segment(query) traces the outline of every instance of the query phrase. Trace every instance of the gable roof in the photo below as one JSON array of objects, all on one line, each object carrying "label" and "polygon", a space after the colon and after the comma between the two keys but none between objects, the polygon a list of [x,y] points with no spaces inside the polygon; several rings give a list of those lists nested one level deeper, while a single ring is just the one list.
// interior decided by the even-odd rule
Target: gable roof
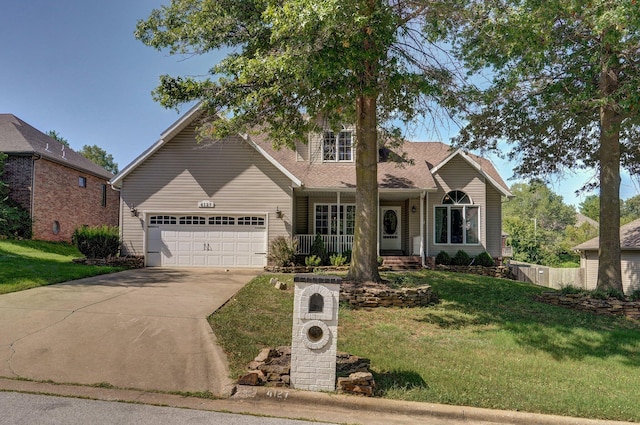
[{"label": "gable roof", "polygon": [[[625,225],[620,227],[620,234],[621,250],[640,250],[640,218]],[[573,249],[582,251],[589,250],[599,250],[599,237],[596,237],[573,248]]]},{"label": "gable roof", "polygon": [[[129,164],[117,175],[110,182],[113,187],[120,187],[123,179],[168,142],[175,137],[178,133],[191,124],[203,114],[199,104],[192,108],[161,134],[161,138],[155,143],[147,149]],[[259,152],[271,163],[288,177],[295,185],[299,186],[303,184],[290,171],[285,168],[259,146],[245,135],[240,135],[247,143]]]},{"label": "gable roof", "polygon": [[[399,164],[391,161],[378,163],[378,186],[381,191],[392,190],[396,191],[412,190],[436,191],[437,187],[432,174],[446,164],[449,160],[457,155],[463,155],[466,161],[481,174],[505,196],[511,196],[509,189],[491,162],[481,157],[464,153],[460,150],[453,151],[450,146],[440,142],[407,142],[401,146],[399,154],[406,153],[407,158],[413,160],[413,163]],[[356,187],[356,170],[353,163],[321,163],[313,161],[299,161],[296,152],[286,148],[275,150],[264,131],[252,135],[240,134],[242,138],[289,178],[296,186],[320,190],[348,190]],[[122,170],[110,183],[115,187],[120,187],[122,180],[181,131],[202,115],[201,105],[196,105],[161,134],[161,138]]]},{"label": "gable roof", "polygon": [[0,152],[17,155],[38,155],[51,161],[109,180],[113,174],[51,137],[36,129],[12,114],[0,114]]}]

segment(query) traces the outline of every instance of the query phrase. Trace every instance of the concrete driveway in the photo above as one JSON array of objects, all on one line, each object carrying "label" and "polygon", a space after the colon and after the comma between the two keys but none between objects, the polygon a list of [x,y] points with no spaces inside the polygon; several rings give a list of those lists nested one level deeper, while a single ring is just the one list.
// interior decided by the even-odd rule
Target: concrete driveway
[{"label": "concrete driveway", "polygon": [[61,383],[94,384],[106,383],[117,387],[167,391],[210,391],[215,394],[225,394],[230,384],[226,359],[217,345],[206,318],[261,271],[254,270],[170,269],[150,268],[94,277],[0,296],[0,376],[36,380],[49,380]]}]

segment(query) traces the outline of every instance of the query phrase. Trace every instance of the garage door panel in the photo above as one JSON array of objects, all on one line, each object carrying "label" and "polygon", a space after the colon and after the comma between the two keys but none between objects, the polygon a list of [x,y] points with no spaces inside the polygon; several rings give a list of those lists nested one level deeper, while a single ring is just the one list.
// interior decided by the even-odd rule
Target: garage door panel
[{"label": "garage door panel", "polygon": [[266,228],[258,228],[246,225],[189,225],[191,224],[180,225],[174,224],[167,225],[149,226],[148,239],[148,265],[152,266],[209,267],[263,267],[266,263]]}]

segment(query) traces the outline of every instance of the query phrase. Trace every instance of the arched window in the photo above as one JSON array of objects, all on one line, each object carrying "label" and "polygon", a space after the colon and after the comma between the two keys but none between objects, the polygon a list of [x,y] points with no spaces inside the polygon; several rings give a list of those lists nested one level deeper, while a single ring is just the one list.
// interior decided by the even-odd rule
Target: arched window
[{"label": "arched window", "polygon": [[443,198],[440,206],[435,206],[435,215],[434,232],[436,244],[479,244],[480,216],[479,206],[473,205],[471,199],[465,192],[458,190],[454,190],[447,193]]}]

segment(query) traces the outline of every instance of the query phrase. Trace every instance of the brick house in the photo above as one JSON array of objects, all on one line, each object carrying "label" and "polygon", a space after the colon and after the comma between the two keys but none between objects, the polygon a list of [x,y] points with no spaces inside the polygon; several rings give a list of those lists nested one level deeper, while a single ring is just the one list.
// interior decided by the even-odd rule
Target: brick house
[{"label": "brick house", "polygon": [[113,177],[111,173],[11,114],[0,114],[0,152],[7,154],[4,174],[0,179],[9,185],[9,196],[28,211],[33,220],[33,239],[70,242],[74,229],[82,225],[118,225],[119,193],[111,189],[108,183],[109,179]]}]

